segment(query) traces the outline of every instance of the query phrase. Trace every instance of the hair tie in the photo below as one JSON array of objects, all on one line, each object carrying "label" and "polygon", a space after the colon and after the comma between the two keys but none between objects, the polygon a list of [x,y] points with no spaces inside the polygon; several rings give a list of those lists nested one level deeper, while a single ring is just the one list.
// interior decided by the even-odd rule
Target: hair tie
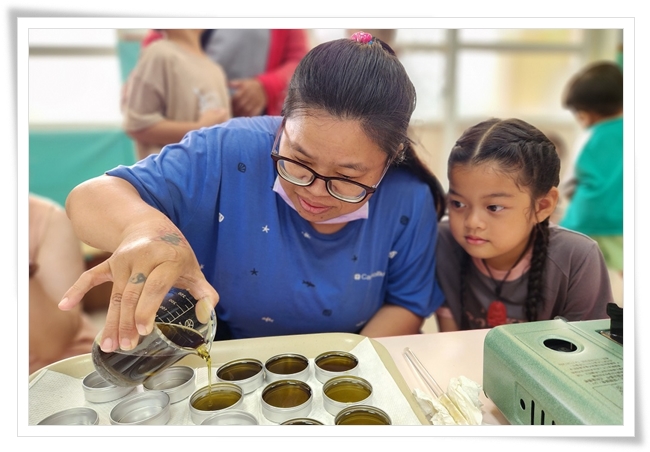
[{"label": "hair tie", "polygon": [[361,31],[357,32],[355,32],[351,37],[350,39],[360,43],[367,44],[371,43],[373,36],[369,33]]}]

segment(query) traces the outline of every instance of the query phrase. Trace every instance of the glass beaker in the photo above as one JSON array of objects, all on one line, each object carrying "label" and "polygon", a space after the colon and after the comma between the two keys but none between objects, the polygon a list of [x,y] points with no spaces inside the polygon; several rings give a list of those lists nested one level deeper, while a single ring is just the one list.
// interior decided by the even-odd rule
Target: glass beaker
[{"label": "glass beaker", "polygon": [[203,323],[197,318],[196,308],[197,301],[188,291],[173,288],[166,296],[157,312],[153,330],[147,336],[140,336],[138,345],[132,350],[118,350],[108,353],[103,352],[100,347],[102,331],[97,335],[92,348],[92,361],[97,372],[108,382],[117,386],[137,386],[149,377],[173,364],[189,354],[197,354],[208,362],[210,350],[216,331],[216,312],[211,308],[208,323]]}]

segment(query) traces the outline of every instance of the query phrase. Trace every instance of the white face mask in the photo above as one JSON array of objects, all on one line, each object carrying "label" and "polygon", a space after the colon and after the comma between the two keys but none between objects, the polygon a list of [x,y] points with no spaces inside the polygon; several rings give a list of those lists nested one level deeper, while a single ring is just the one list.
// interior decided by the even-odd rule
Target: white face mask
[{"label": "white face mask", "polygon": [[[334,218],[325,221],[317,222],[315,224],[334,224],[345,223],[360,219],[368,219],[369,207],[367,201],[358,209],[353,212]],[[297,211],[294,205],[284,190],[281,184],[278,176],[277,176],[273,187],[273,191],[279,194],[284,201],[292,208]]]}]

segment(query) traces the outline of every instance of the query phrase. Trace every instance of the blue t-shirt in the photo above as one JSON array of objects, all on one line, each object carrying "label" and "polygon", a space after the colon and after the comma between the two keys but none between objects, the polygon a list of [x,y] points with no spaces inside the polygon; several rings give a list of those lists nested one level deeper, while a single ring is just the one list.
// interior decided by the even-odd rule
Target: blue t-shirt
[{"label": "blue t-shirt", "polygon": [[435,280],[435,249],[437,237],[437,222],[433,198],[428,186],[405,169],[391,168],[369,201],[369,218],[350,222],[334,234],[320,234],[272,189],[277,174],[269,154],[282,118],[276,117],[235,118],[224,124],[191,132],[178,144],[166,146],[159,154],[150,156],[130,167],[121,166],[106,173],[126,179],[134,185],[144,200],[164,213],[177,225],[191,245],[206,278],[220,295],[217,311],[220,325],[227,324],[234,338],[327,332],[359,332],[384,303],[399,305],[422,317],[430,315],[442,304],[443,296]]}]

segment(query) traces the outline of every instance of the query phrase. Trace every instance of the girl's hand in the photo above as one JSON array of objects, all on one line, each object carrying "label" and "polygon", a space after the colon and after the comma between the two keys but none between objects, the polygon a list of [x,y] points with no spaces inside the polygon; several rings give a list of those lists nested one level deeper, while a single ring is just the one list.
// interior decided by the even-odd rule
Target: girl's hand
[{"label": "girl's hand", "polygon": [[172,287],[186,289],[199,301],[197,308],[201,318],[218,303],[219,296],[213,287],[208,283],[203,274],[193,251],[180,231],[172,223],[158,224],[135,225],[129,229],[120,245],[106,261],[83,273],[73,285],[64,295],[58,307],[63,310],[69,310],[81,301],[84,295],[92,288],[107,281],[113,281],[110,302],[100,344],[102,351],[111,352],[119,348],[123,350],[132,350],[138,343],[139,335],[147,335],[152,331],[155,315],[164,298]]}]

